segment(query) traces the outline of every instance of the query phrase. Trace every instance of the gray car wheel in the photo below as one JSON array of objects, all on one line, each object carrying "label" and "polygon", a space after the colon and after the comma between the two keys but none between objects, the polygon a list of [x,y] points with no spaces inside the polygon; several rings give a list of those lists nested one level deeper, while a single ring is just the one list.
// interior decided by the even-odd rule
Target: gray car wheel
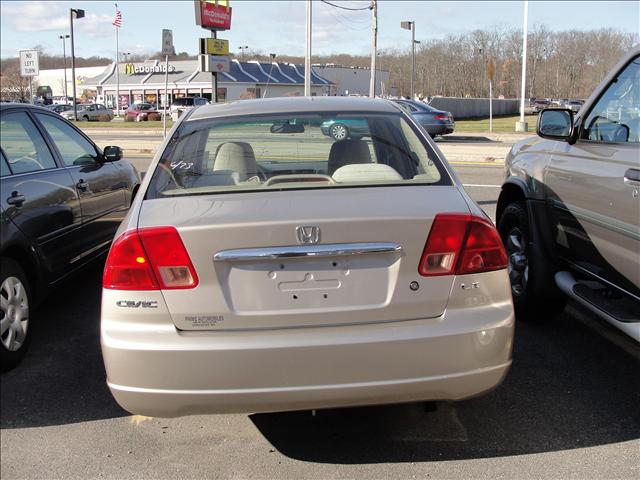
[{"label": "gray car wheel", "polygon": [[347,138],[349,134],[348,128],[344,124],[335,123],[330,128],[330,134],[333,139],[338,140],[343,140]]},{"label": "gray car wheel", "polygon": [[2,258],[1,263],[2,272],[0,276],[0,346],[2,371],[8,370],[16,366],[25,354],[31,337],[29,328],[30,318],[30,286],[26,275],[20,266],[12,259]]}]

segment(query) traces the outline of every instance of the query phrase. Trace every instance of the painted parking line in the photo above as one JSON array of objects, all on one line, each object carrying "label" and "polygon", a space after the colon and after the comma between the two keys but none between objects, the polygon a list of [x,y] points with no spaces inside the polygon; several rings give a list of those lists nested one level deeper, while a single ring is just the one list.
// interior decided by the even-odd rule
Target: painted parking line
[{"label": "painted parking line", "polygon": [[481,184],[463,184],[464,187],[471,187],[490,188],[500,188],[503,186],[499,185]]},{"label": "painted parking line", "polygon": [[504,163],[492,163],[476,161],[447,161],[451,165],[472,166],[476,166],[485,168],[487,167],[504,169]]}]

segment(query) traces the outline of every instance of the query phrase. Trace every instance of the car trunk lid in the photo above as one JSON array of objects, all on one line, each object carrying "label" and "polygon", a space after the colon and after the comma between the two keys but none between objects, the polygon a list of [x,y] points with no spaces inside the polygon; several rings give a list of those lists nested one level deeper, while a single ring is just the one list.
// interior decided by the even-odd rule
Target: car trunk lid
[{"label": "car trunk lid", "polygon": [[435,215],[444,212],[469,213],[468,205],[456,186],[404,186],[391,187],[341,188],[182,196],[144,201],[141,209],[139,228],[168,225],[176,227],[200,279],[197,287],[187,290],[162,290],[175,326],[182,330],[236,330],[307,327],[407,320],[440,316],[445,311],[454,276],[420,277],[418,266]]}]

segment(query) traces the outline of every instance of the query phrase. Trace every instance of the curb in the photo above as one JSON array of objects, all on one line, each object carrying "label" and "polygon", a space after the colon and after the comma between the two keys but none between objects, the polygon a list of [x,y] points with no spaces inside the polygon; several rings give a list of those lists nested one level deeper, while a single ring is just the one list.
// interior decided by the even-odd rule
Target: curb
[{"label": "curb", "polygon": [[126,155],[145,156],[153,157],[155,154],[155,149],[125,149],[127,148],[123,149],[123,153],[126,157]]}]

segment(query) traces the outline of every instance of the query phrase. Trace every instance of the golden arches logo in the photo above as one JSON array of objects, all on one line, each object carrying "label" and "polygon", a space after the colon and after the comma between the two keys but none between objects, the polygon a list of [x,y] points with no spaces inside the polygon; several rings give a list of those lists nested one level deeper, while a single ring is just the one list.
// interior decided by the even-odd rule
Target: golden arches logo
[{"label": "golden arches logo", "polygon": [[134,64],[130,63],[126,63],[128,64],[125,64],[125,75],[134,75],[135,73],[135,68]]}]

